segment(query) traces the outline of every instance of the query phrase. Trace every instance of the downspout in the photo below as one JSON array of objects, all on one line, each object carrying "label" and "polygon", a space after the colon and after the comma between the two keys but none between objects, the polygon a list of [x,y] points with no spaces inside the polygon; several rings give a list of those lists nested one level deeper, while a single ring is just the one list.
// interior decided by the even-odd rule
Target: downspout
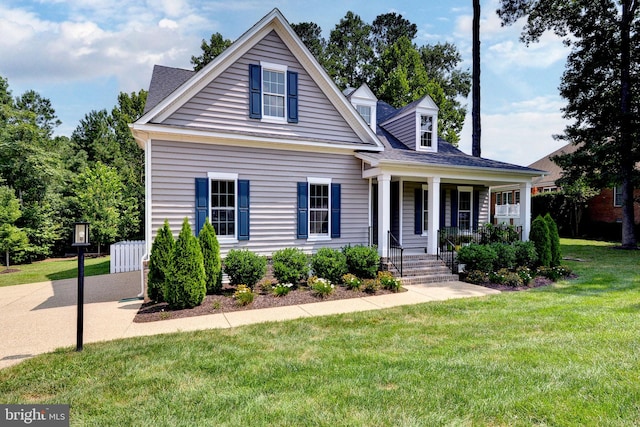
[{"label": "downspout", "polygon": [[141,299],[145,299],[146,294],[145,285],[145,272],[144,263],[150,260],[151,235],[152,237],[151,228],[151,178],[151,141],[148,137],[145,141],[145,252],[140,261],[141,270],[140,279],[141,291],[137,298]]}]

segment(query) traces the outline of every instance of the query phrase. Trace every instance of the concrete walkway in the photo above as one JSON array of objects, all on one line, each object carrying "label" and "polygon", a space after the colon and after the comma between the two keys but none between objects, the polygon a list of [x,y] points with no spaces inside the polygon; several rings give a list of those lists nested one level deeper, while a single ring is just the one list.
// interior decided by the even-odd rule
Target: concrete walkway
[{"label": "concrete walkway", "polygon": [[[144,323],[134,323],[133,320],[142,302],[135,297],[140,291],[140,272],[85,277],[84,331],[83,344],[113,339],[216,328],[228,328],[269,321],[278,321],[308,317],[371,310],[455,298],[476,297],[499,293],[498,291],[461,282],[454,282],[405,286],[408,292],[342,300],[321,302],[282,307],[224,313]],[[27,358],[63,347],[76,347],[77,299],[77,279],[63,280],[5,287],[0,289],[0,368],[15,364]]]}]

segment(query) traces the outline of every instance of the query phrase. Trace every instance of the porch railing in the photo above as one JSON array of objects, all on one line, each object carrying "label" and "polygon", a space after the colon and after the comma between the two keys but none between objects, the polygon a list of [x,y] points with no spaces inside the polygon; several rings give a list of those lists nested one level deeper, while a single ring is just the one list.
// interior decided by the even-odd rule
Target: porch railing
[{"label": "porch railing", "polygon": [[399,273],[400,277],[404,276],[403,275],[403,254],[404,248],[400,244],[395,236],[388,230],[388,255],[390,264],[394,266]]},{"label": "porch railing", "polygon": [[453,273],[457,274],[458,267],[456,259],[456,254],[460,247],[473,243],[482,244],[487,244],[496,242],[509,243],[522,240],[522,226],[498,225],[487,224],[477,229],[461,229],[457,227],[444,227],[438,231],[438,248],[437,253],[438,257],[444,261]]},{"label": "porch railing", "polygon": [[516,204],[507,204],[501,205],[495,204],[495,217],[501,217],[516,218],[520,217],[520,203]]}]

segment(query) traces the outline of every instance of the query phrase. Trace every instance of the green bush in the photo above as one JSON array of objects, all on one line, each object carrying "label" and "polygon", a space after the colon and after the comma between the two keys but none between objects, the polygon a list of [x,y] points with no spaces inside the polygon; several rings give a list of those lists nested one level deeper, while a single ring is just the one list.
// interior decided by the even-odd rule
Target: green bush
[{"label": "green bush", "polygon": [[222,268],[221,263],[220,248],[214,228],[207,219],[198,237],[203,257],[206,279],[205,277],[207,293],[211,294],[220,292],[222,288]]},{"label": "green bush", "polygon": [[147,295],[151,300],[159,302],[165,301],[163,289],[165,288],[168,273],[171,268],[172,256],[175,245],[175,240],[170,229],[169,222],[165,219],[164,225],[159,229],[152,245],[151,253],[149,261],[149,270],[147,288]]},{"label": "green bush", "polygon": [[548,278],[553,281],[557,281],[561,278],[569,276],[571,274],[571,270],[564,266],[558,266],[552,267],[540,266],[537,270],[537,275]]},{"label": "green bush", "polygon": [[498,270],[503,268],[512,269],[516,266],[516,251],[515,247],[510,244],[502,243],[492,243],[490,246],[495,252],[497,256],[496,261],[493,267],[493,270]]},{"label": "green bush", "polygon": [[401,286],[401,282],[395,278],[391,272],[387,271],[379,271],[378,274],[378,281],[381,287],[385,289],[390,290],[394,292],[398,292]]},{"label": "green bush", "polygon": [[467,273],[465,280],[466,282],[474,284],[485,284],[489,282],[489,277],[488,273],[478,270],[472,270]]},{"label": "green bush", "polygon": [[519,266],[521,267],[517,267],[515,272],[519,275],[524,285],[529,285],[530,283],[533,279],[533,274],[530,268],[526,266]]},{"label": "green bush", "polygon": [[320,248],[311,258],[311,266],[315,275],[326,279],[333,283],[340,283],[342,279],[342,276],[348,272],[347,268],[346,257],[341,251],[329,248]]},{"label": "green bush", "polygon": [[530,234],[530,240],[534,243],[538,257],[538,265],[549,267],[551,263],[551,246],[549,229],[546,222],[541,215],[539,216],[532,222]]},{"label": "green bush", "polygon": [[516,256],[516,266],[522,266],[531,268],[536,266],[538,258],[534,243],[530,241],[524,242],[520,241],[514,243],[514,245]]},{"label": "green bush", "polygon": [[230,284],[233,286],[243,284],[253,289],[255,285],[266,273],[266,257],[258,255],[245,249],[231,249],[228,253],[224,261],[224,271],[229,277]]},{"label": "green bush", "polygon": [[516,287],[521,286],[523,283],[522,279],[519,274],[503,267],[496,272],[489,273],[489,280],[494,283],[508,285],[506,286]]},{"label": "green bush", "polygon": [[307,278],[309,271],[309,260],[307,255],[303,253],[303,251],[297,248],[286,248],[274,252],[272,259],[274,277],[281,283],[290,283],[297,284],[302,280]]},{"label": "green bush", "polygon": [[560,266],[562,259],[558,227],[556,223],[549,213],[547,213],[544,218],[549,230],[550,242],[551,258],[550,267]]},{"label": "green bush", "polygon": [[164,294],[166,300],[171,308],[178,309],[194,307],[202,303],[206,294],[205,272],[202,254],[199,243],[192,233],[188,218],[185,217],[182,227],[174,248],[170,272]]},{"label": "green bush", "polygon": [[255,295],[250,287],[243,284],[239,284],[237,288],[233,295],[233,297],[238,305],[245,306],[253,302]]},{"label": "green bush", "polygon": [[359,278],[354,275],[350,273],[344,275],[343,274],[342,281],[347,288],[353,290],[359,290],[362,284],[362,282]]},{"label": "green bush", "polygon": [[278,297],[287,295],[291,290],[293,288],[293,284],[289,283],[279,283],[277,284],[272,286],[272,293],[276,296]]},{"label": "green bush", "polygon": [[472,243],[468,246],[462,247],[456,256],[459,263],[466,264],[466,271],[479,270],[488,273],[492,271],[497,261],[497,255],[495,251],[491,246],[475,244]]},{"label": "green bush", "polygon": [[380,261],[380,257],[375,246],[371,247],[362,245],[352,246],[349,245],[344,247],[342,251],[346,257],[347,268],[349,273],[361,278],[375,278],[379,269]]},{"label": "green bush", "polygon": [[318,295],[323,298],[327,296],[333,292],[335,287],[330,281],[324,278],[320,278],[313,276],[308,279],[308,286]]}]

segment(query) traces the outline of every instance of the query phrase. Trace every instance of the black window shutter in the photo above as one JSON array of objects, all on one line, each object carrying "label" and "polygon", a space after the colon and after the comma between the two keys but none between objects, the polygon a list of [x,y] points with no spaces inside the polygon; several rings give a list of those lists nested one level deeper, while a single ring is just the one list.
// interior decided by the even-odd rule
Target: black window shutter
[{"label": "black window shutter", "polygon": [[238,240],[249,240],[250,236],[250,214],[249,210],[250,202],[250,185],[249,180],[238,180]]},{"label": "black window shutter", "polygon": [[196,220],[195,229],[195,235],[198,236],[208,216],[209,206],[208,207],[209,195],[209,178],[195,178],[195,216]]},{"label": "black window shutter", "polygon": [[297,182],[297,197],[298,201],[297,212],[297,238],[300,239],[304,238],[308,238],[308,187],[307,182]]},{"label": "black window shutter", "polygon": [[456,190],[451,190],[451,226],[453,227],[457,227],[458,225],[458,191]]},{"label": "black window shutter", "polygon": [[340,222],[341,212],[341,184],[331,184],[331,238],[339,238],[341,234],[341,226]]},{"label": "black window shutter", "polygon": [[261,110],[262,112],[261,103],[261,83],[262,79],[261,72],[261,65],[249,64],[249,117],[255,119],[261,119]]},{"label": "black window shutter", "polygon": [[287,121],[290,123],[298,123],[298,73],[289,71],[287,73]]},{"label": "black window shutter", "polygon": [[415,189],[414,194],[415,194],[414,203],[415,210],[414,217],[414,234],[422,234],[422,222],[423,202],[422,198],[423,194],[421,187]]}]

